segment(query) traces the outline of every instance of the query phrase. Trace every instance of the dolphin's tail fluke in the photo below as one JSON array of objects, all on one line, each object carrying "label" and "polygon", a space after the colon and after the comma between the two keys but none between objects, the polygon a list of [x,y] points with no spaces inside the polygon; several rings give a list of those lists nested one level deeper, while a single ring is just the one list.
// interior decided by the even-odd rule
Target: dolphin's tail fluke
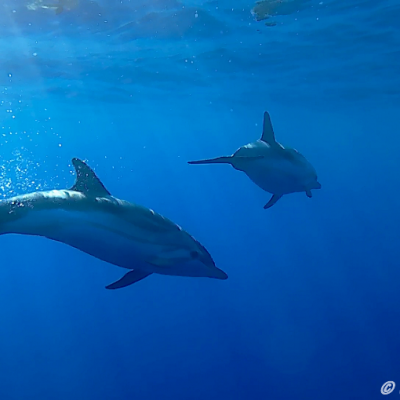
[{"label": "dolphin's tail fluke", "polygon": [[187,163],[192,164],[212,164],[217,163],[228,164],[232,164],[232,157],[230,156],[228,157],[220,157],[212,159],[201,160],[195,161],[190,161]]}]

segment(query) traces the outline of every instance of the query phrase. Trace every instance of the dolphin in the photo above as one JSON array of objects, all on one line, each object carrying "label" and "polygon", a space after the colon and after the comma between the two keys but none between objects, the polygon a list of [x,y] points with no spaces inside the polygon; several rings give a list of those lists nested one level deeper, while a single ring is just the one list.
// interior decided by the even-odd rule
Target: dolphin
[{"label": "dolphin", "polygon": [[200,243],[180,227],[168,219],[150,209],[113,197],[89,166],[79,159],[75,158],[71,160],[76,172],[76,182],[70,189],[35,192],[0,201],[0,234],[20,234],[40,236],[69,245],[101,260],[129,270],[121,279],[107,286],[107,290],[125,287],[141,280],[154,273],[165,275],[227,279],[227,274],[216,267],[211,255]]},{"label": "dolphin", "polygon": [[308,162],[306,158],[295,149],[285,148],[275,140],[275,136],[269,113],[264,113],[263,131],[261,139],[241,147],[231,156],[195,161],[189,161],[189,164],[230,164],[237,170],[242,171],[257,185],[265,191],[273,195],[263,209],[271,208],[283,195],[298,192],[305,192],[308,197],[312,197],[311,189],[320,189],[321,185],[318,181],[316,172],[313,166]]}]

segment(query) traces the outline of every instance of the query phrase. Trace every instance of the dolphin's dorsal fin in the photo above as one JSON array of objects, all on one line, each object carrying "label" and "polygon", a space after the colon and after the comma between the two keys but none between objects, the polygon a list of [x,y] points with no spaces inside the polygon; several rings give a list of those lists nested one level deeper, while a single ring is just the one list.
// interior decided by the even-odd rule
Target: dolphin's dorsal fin
[{"label": "dolphin's dorsal fin", "polygon": [[70,190],[79,192],[83,193],[87,195],[98,197],[107,196],[111,193],[106,189],[102,183],[91,168],[85,163],[81,160],[77,158],[73,158],[72,163],[76,171],[77,176],[76,181],[72,188]]},{"label": "dolphin's dorsal fin", "polygon": [[266,111],[264,114],[263,131],[261,139],[263,141],[270,145],[272,147],[277,145],[277,143],[275,139],[275,136],[270,117],[268,112]]}]

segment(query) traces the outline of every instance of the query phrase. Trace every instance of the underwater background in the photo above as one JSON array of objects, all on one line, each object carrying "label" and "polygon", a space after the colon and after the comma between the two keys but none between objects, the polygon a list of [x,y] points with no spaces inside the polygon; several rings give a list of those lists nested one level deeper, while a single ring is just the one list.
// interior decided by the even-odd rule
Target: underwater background
[{"label": "underwater background", "polygon": [[[1,49],[0,64],[0,196],[4,198],[33,191],[70,188],[74,183],[73,156],[85,159],[113,195],[152,208],[182,226],[208,249],[218,266],[229,275],[228,281],[155,275],[124,289],[109,292],[104,287],[122,276],[121,269],[62,244],[37,237],[5,235],[0,238],[0,400],[37,399],[194,399],[378,399],[385,381],[399,382],[391,398],[400,396],[400,279],[399,208],[400,2],[393,0],[325,0],[268,0],[256,5],[253,0],[97,0],[1,1],[0,16]],[[243,174],[226,165],[196,167],[186,164],[189,160],[226,155],[261,136],[262,115],[268,109],[279,143],[298,149],[315,166],[322,188],[310,200],[302,193],[284,196],[271,210],[262,209],[270,195],[256,186]]]}]

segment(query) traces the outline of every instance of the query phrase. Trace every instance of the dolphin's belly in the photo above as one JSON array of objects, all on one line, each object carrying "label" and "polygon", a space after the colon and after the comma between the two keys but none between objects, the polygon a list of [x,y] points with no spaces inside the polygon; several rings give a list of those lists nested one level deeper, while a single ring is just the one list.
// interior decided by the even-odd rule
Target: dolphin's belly
[{"label": "dolphin's belly", "polygon": [[296,192],[301,192],[305,190],[305,186],[308,175],[304,169],[284,159],[269,159],[266,158],[249,162],[242,170],[254,183],[267,192],[274,194],[286,194]]},{"label": "dolphin's belly", "polygon": [[162,243],[158,244],[153,241],[147,241],[145,237],[140,237],[140,232],[136,231],[134,225],[126,223],[117,217],[99,212],[88,212],[68,211],[61,209],[32,211],[4,228],[7,232],[43,236],[50,239],[64,243],[102,260],[124,268],[148,270],[149,268],[145,260],[157,255],[162,249]]}]

